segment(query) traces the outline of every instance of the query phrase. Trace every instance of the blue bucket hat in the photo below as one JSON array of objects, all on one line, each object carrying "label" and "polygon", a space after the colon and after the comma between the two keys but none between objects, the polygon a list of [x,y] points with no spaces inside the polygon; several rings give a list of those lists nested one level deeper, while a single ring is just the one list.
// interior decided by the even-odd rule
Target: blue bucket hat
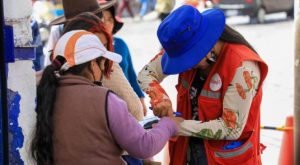
[{"label": "blue bucket hat", "polygon": [[225,26],[225,18],[224,14],[221,10],[217,9],[210,9],[205,11],[201,13],[195,8],[191,6],[187,5],[183,5],[174,11],[162,22],[158,28],[157,35],[159,40],[165,51],[163,55],[161,64],[162,68],[164,74],[177,74],[185,71],[192,68],[197,64],[204,58],[217,42],[223,31]]}]

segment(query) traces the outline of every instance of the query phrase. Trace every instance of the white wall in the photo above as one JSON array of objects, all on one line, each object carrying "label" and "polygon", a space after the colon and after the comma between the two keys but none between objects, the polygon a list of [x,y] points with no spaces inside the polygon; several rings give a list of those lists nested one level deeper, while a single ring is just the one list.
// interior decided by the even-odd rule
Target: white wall
[{"label": "white wall", "polygon": [[298,100],[299,100],[300,96],[299,92],[300,86],[300,71],[299,67],[300,59],[300,38],[299,40],[300,34],[300,0],[295,0],[295,69],[294,67],[295,71],[295,101],[294,105],[295,107],[294,111],[295,119],[294,124],[295,122],[295,129],[294,134],[295,132],[294,147],[294,154],[295,160],[294,164],[298,164],[300,163],[300,159],[298,155],[300,154],[300,129],[299,131],[300,126],[299,121],[300,123],[300,104]]},{"label": "white wall", "polygon": [[[34,109],[35,107],[36,89],[35,76],[35,72],[33,68],[33,64],[32,59],[16,59],[15,63],[8,63],[8,89],[20,95],[20,100],[18,105],[7,105],[10,107],[15,107],[9,111],[14,111],[21,110],[17,115],[17,120],[18,126],[22,128],[21,134],[18,134],[13,137],[13,141],[24,137],[23,144],[16,151],[20,154],[19,159],[15,156],[19,154],[12,155],[14,159],[10,159],[10,164],[13,164],[12,160],[17,159],[22,161],[26,164],[34,164],[29,160],[28,151],[29,147],[28,143],[30,138],[35,119],[35,113]],[[30,42],[32,39],[30,21],[32,10],[32,4],[31,0],[3,0],[4,10],[5,24],[13,26],[14,36],[14,41],[15,47],[30,47]],[[14,102],[14,100],[9,100],[9,102]],[[13,118],[15,116],[9,116],[9,118]],[[14,123],[9,123],[10,126]],[[9,99],[15,99],[14,97]]]}]

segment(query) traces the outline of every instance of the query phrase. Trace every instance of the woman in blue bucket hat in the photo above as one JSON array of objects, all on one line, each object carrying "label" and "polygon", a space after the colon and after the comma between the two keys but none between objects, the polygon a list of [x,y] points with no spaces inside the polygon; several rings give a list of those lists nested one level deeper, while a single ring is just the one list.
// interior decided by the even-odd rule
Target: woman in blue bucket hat
[{"label": "woman in blue bucket hat", "polygon": [[207,10],[201,13],[192,6],[185,5],[177,9],[166,18],[160,25],[157,32],[158,38],[164,50],[154,57],[139,73],[138,80],[141,87],[151,98],[150,102],[155,116],[171,116],[174,112],[170,99],[160,84],[166,76],[174,74],[179,74],[178,83],[176,87],[178,93],[177,98],[177,112],[180,112],[185,120],[181,124],[180,137],[169,141],[170,164],[175,165],[180,165],[187,164],[191,165],[208,164],[212,165],[219,164],[241,164],[252,165],[261,164],[261,160],[260,156],[264,147],[260,142],[260,105],[262,98],[262,85],[267,74],[268,68],[266,64],[252,47],[244,38],[241,34],[225,24],[225,18],[223,12],[217,9],[213,9]]}]

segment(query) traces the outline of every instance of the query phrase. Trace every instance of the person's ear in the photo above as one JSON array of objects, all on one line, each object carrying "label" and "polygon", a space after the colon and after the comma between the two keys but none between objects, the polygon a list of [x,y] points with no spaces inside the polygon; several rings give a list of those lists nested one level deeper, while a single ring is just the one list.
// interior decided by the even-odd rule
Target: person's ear
[{"label": "person's ear", "polygon": [[101,71],[104,71],[105,69],[105,62],[108,60],[104,58],[102,59],[101,60],[99,66]]},{"label": "person's ear", "polygon": [[97,64],[96,60],[92,60],[90,63],[89,67],[88,67],[92,74],[94,74],[95,70],[95,67],[98,67],[96,66]]},{"label": "person's ear", "polygon": [[89,71],[92,73],[93,73],[93,62],[92,60],[88,66]]}]

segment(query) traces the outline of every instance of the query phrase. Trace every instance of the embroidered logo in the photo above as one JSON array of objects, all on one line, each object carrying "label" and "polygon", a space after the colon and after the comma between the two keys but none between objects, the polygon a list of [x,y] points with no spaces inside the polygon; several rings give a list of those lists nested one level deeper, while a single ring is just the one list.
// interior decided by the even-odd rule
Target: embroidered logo
[{"label": "embroidered logo", "polygon": [[209,86],[212,91],[218,91],[222,86],[222,82],[219,74],[217,73],[215,73],[212,77],[210,81]]}]

